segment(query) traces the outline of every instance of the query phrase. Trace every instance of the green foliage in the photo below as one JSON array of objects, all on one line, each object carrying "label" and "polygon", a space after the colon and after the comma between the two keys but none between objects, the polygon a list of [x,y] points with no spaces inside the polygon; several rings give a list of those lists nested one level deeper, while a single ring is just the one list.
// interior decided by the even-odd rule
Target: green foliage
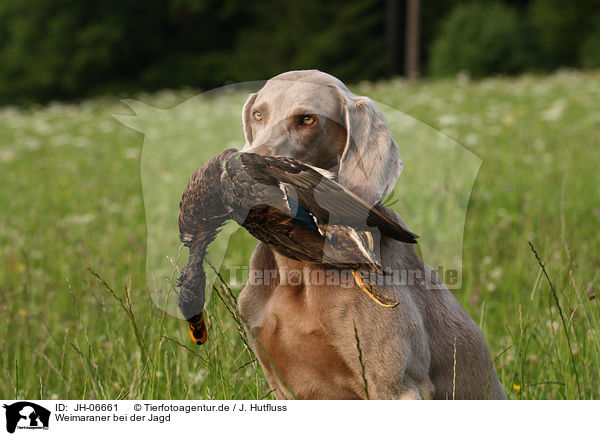
[{"label": "green foliage", "polygon": [[265,0],[261,8],[255,8],[250,19],[255,24],[240,32],[235,57],[239,63],[233,76],[235,80],[264,79],[288,70],[319,68],[346,81],[355,81],[380,77],[387,72],[387,64],[384,35],[384,10],[379,0],[357,0],[350,2],[339,0],[327,2],[306,2]]},{"label": "green foliage", "polygon": [[220,86],[229,81],[265,79],[283,71],[295,68],[321,68],[350,81],[380,77],[388,71],[383,32],[384,10],[379,0],[336,1],[325,3],[263,0],[253,3],[230,1],[150,0],[71,2],[64,0],[33,0],[29,2],[7,0],[0,5],[0,103],[32,99],[45,100],[53,98],[66,99],[108,91],[152,89],[189,86],[207,88]]},{"label": "green foliage", "polygon": [[500,3],[476,3],[462,4],[455,8],[443,23],[439,36],[432,46],[429,67],[431,74],[435,76],[446,76],[454,74],[462,70],[467,70],[473,77],[479,77],[495,74],[513,74],[525,70],[529,65],[529,53],[525,41],[526,37],[525,28],[515,10]]},{"label": "green foliage", "polygon": [[572,67],[580,65],[580,47],[589,40],[595,17],[600,8],[600,0],[579,0],[575,1],[553,0],[533,0],[529,10],[529,16],[533,32],[532,37],[537,49],[537,64],[544,68]]},{"label": "green foliage", "polygon": [[0,41],[0,101],[33,96],[43,99],[51,97],[71,97],[84,94],[87,89],[107,80],[129,77],[138,67],[135,62],[157,49],[158,39],[145,30],[156,26],[160,12],[152,8],[145,8],[142,1],[123,2],[114,0],[99,2],[72,2],[65,0],[33,0],[29,3],[16,0],[6,0],[0,7],[0,20],[3,29]]},{"label": "green foliage", "polygon": [[0,102],[28,99],[71,98],[105,90],[129,88],[138,89],[171,86],[213,86],[224,82],[228,70],[220,65],[233,41],[233,34],[227,29],[240,25],[244,9],[235,2],[206,2],[151,0],[73,2],[66,0],[33,0],[29,2],[6,0],[0,6]]},{"label": "green foliage", "polygon": [[579,51],[581,65],[586,68],[600,68],[600,14],[597,13],[593,29],[585,40]]},{"label": "green foliage", "polygon": [[[382,0],[317,1],[259,0],[244,2],[233,0],[115,0],[76,2],[65,0],[2,0],[0,4],[0,104],[34,101],[66,100],[104,93],[191,87],[210,89],[234,81],[261,80],[291,69],[317,68],[328,72],[349,83],[401,74],[403,69],[406,2],[397,1],[395,36],[397,51],[392,57],[388,44],[389,2]],[[551,70],[561,67],[595,67],[598,63],[597,12],[600,8],[600,0],[487,0],[467,2],[459,0],[429,0],[421,2],[421,64],[434,75],[449,75],[466,68],[475,76],[518,73],[527,70]]]}]

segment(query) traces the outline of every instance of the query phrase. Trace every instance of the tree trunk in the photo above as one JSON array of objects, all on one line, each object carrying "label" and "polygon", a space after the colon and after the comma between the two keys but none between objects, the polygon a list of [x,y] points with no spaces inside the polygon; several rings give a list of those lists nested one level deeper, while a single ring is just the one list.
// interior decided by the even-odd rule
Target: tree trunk
[{"label": "tree trunk", "polygon": [[407,0],[406,27],[406,44],[405,71],[406,75],[409,80],[416,80],[419,76],[419,32],[420,0]]},{"label": "tree trunk", "polygon": [[390,73],[394,75],[398,74],[400,66],[399,64],[398,23],[398,0],[386,0],[386,38]]}]

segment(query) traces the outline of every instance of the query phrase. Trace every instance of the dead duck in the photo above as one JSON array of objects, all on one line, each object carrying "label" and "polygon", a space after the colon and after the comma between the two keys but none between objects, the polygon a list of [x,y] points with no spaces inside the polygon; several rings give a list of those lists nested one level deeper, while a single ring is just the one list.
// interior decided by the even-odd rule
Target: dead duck
[{"label": "dead duck", "polygon": [[212,158],[203,166],[194,171],[180,201],[179,229],[181,242],[190,250],[189,260],[179,279],[179,307],[190,326],[190,334],[195,344],[205,343],[207,335],[202,313],[205,301],[205,276],[203,264],[207,249],[225,222],[231,219],[248,230],[252,235],[283,255],[299,261],[321,264],[327,267],[352,270],[356,283],[373,300],[383,307],[394,307],[397,303],[383,294],[364,280],[358,271],[365,270],[381,274],[382,268],[374,250],[378,234],[407,243],[415,243],[418,237],[333,180],[333,175],[290,158],[260,155],[229,149]]}]

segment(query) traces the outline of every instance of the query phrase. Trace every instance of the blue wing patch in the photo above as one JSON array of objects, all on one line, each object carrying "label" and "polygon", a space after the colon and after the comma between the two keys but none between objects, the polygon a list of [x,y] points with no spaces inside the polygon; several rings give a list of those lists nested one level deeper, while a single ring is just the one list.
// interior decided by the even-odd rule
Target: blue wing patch
[{"label": "blue wing patch", "polygon": [[296,201],[297,200],[289,195],[287,197],[289,208],[290,206],[291,215],[294,219],[299,225],[313,229],[319,231],[315,221],[314,217]]}]

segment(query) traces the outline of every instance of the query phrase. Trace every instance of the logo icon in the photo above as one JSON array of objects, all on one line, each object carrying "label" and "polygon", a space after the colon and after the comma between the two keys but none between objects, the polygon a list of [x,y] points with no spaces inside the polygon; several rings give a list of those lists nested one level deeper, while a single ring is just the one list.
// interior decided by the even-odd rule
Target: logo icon
[{"label": "logo icon", "polygon": [[2,405],[6,410],[6,428],[9,433],[14,433],[17,428],[22,429],[48,429],[51,412],[43,407],[31,402],[22,401],[7,405]]}]

